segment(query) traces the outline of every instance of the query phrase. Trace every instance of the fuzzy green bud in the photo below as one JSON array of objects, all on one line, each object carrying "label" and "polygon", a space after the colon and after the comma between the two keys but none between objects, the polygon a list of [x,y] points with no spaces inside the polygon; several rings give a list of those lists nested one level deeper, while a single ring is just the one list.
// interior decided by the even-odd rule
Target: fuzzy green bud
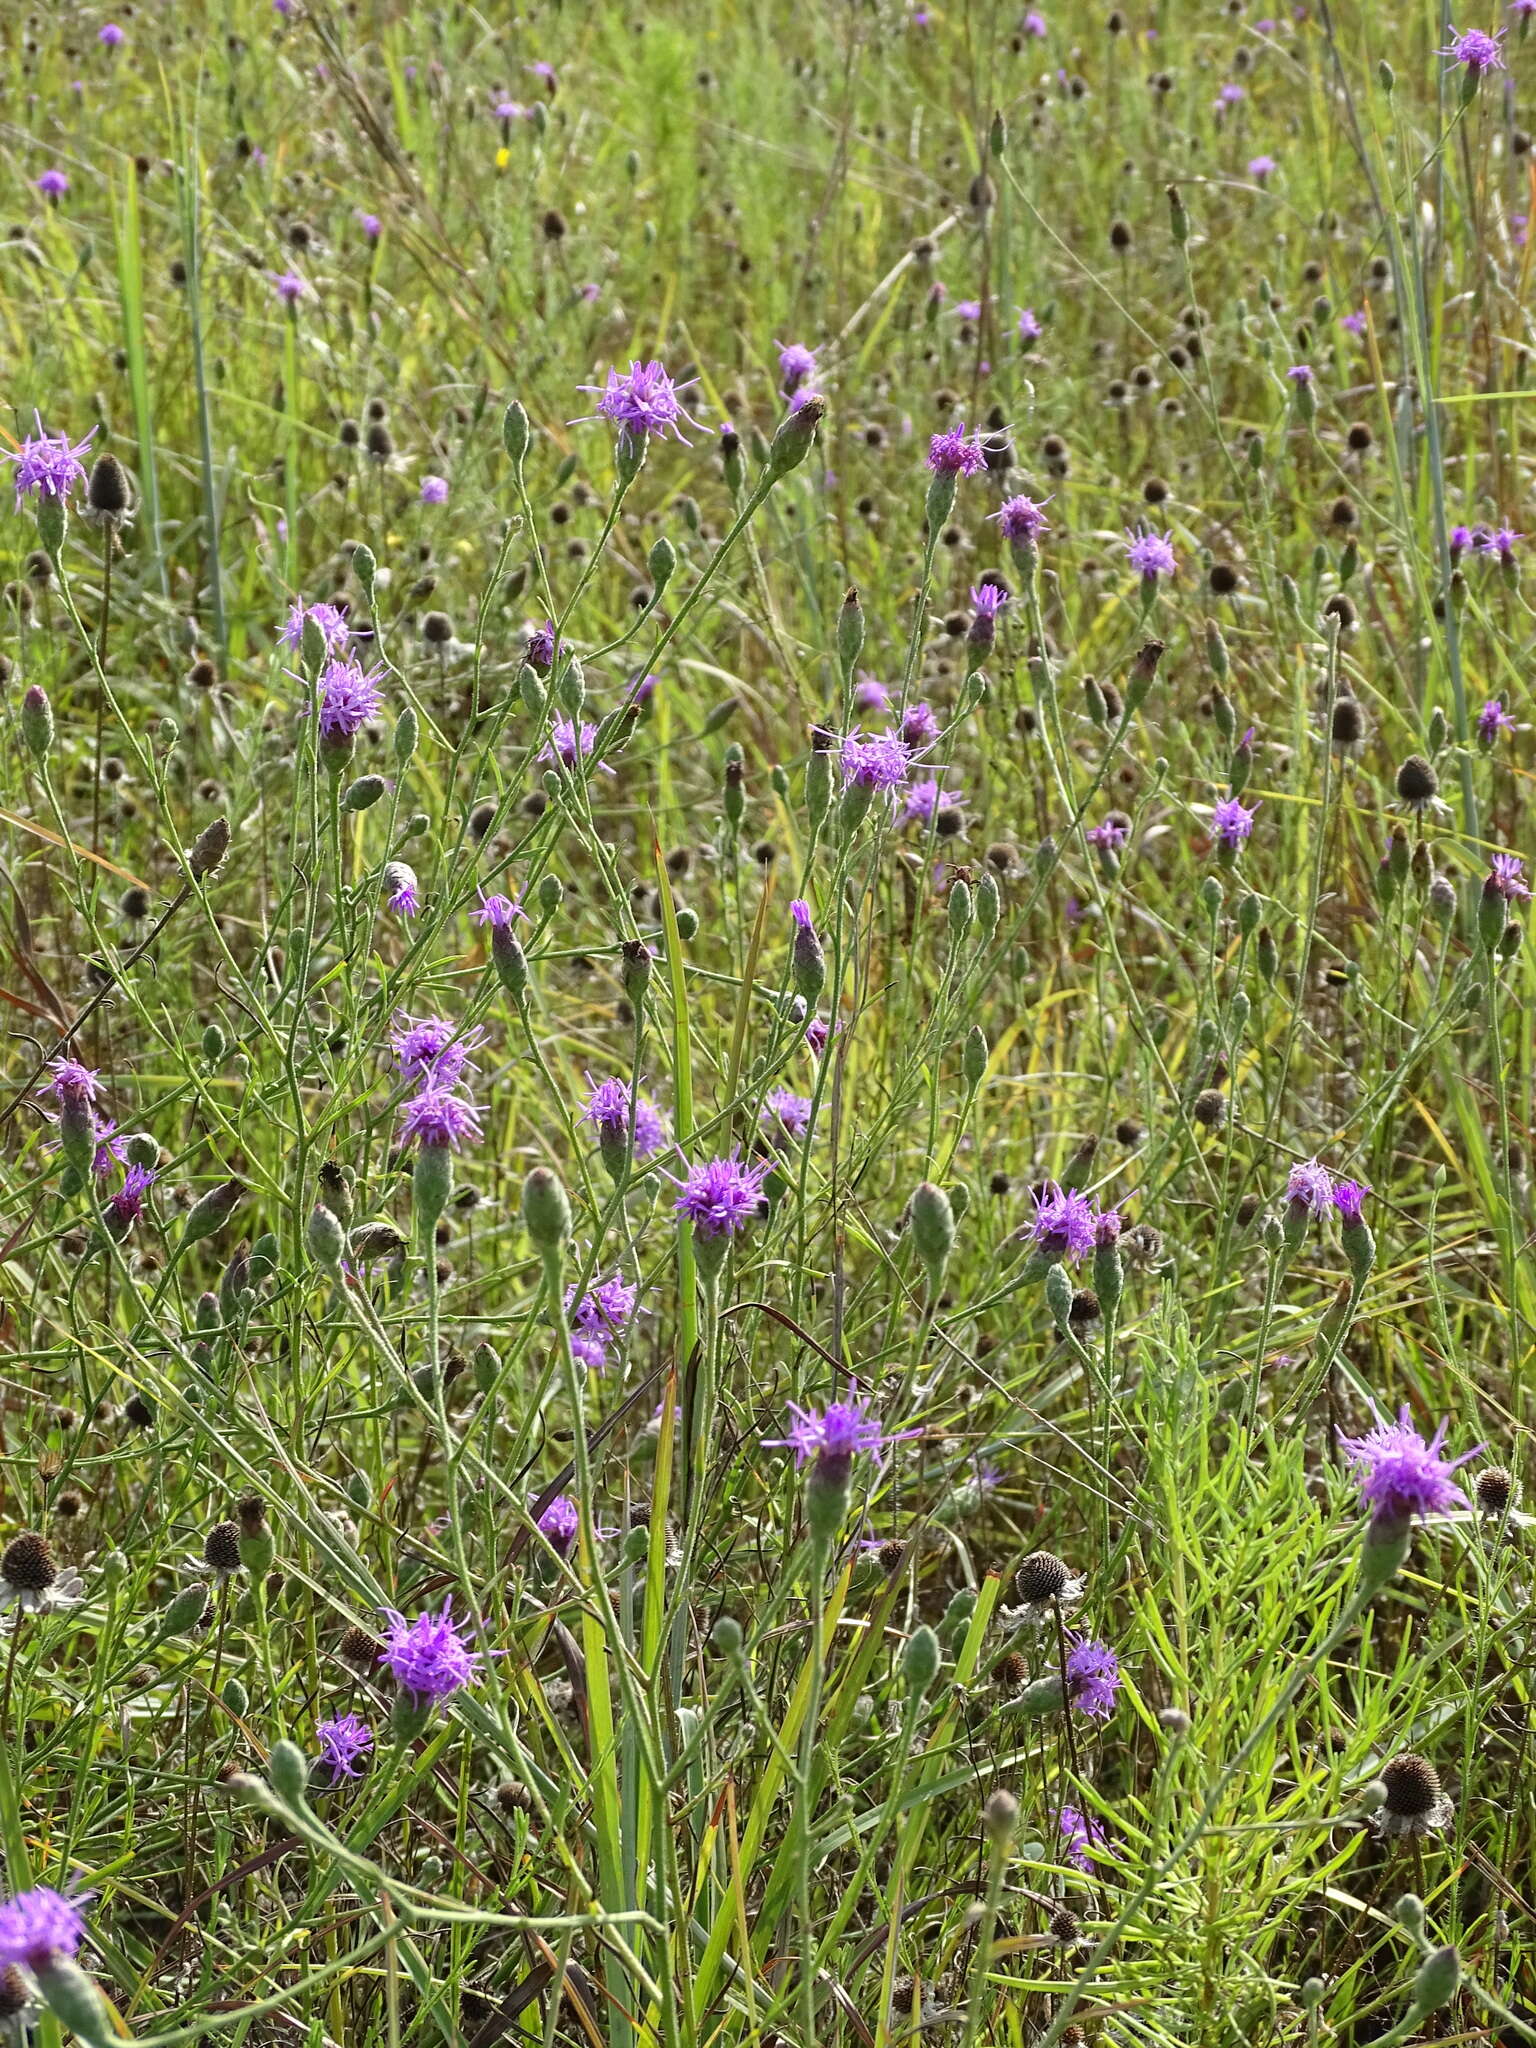
[{"label": "fuzzy green bud", "polygon": [[920,1699],[928,1692],[938,1675],[942,1659],[940,1643],[934,1629],[921,1624],[909,1637],[903,1659],[903,1675],[909,1698],[915,1700]]},{"label": "fuzzy green bud", "polygon": [[24,693],[20,713],[20,723],[23,740],[35,761],[40,765],[45,761],[53,745],[55,726],[50,702],[42,685],[32,684]]},{"label": "fuzzy green bud", "polygon": [[526,993],[529,978],[528,965],[522,946],[509,925],[498,924],[492,927],[491,948],[492,964],[502,986],[515,1002],[521,1003]]},{"label": "fuzzy green bud", "polygon": [[1412,2003],[1415,2017],[1422,2017],[1442,2008],[1454,1998],[1461,1982],[1462,1971],[1458,1950],[1453,1946],[1447,1945],[1436,1950],[1421,1964],[1414,1981]]},{"label": "fuzzy green bud", "polygon": [[983,873],[975,888],[975,911],[978,930],[982,939],[987,941],[994,935],[999,925],[1001,913],[1001,894],[996,877],[989,871]]},{"label": "fuzzy green bud", "polygon": [[184,1635],[200,1624],[208,1604],[207,1588],[199,1582],[179,1590],[159,1613],[159,1633],[162,1639]]},{"label": "fuzzy green bud", "polygon": [[188,1212],[182,1235],[182,1246],[189,1246],[212,1235],[226,1223],[247,1191],[238,1179],[228,1179],[204,1194]]},{"label": "fuzzy green bud", "polygon": [[788,412],[776,432],[767,456],[767,481],[776,482],[801,464],[809,453],[817,430],[828,412],[825,400],[813,394]]},{"label": "fuzzy green bud", "polygon": [[1047,1306],[1058,1328],[1065,1333],[1068,1329],[1073,1297],[1072,1281],[1060,1261],[1052,1261],[1045,1274],[1045,1294]]},{"label": "fuzzy green bud", "polygon": [[513,399],[506,406],[502,421],[502,446],[519,477],[531,439],[532,430],[527,412],[519,401]]},{"label": "fuzzy green bud", "polygon": [[865,623],[857,589],[851,586],[846,591],[837,622],[837,654],[845,687],[850,681],[865,639]]},{"label": "fuzzy green bud", "polygon": [[317,1203],[311,1213],[306,1230],[306,1244],[311,1256],[317,1264],[329,1271],[338,1270],[346,1248],[345,1236],[340,1223],[330,1209]]},{"label": "fuzzy green bud", "polygon": [[804,796],[806,812],[811,831],[818,831],[826,817],[831,805],[833,788],[833,762],[829,752],[816,748],[807,761],[804,780]]},{"label": "fuzzy green bud", "polygon": [[548,1169],[540,1167],[532,1170],[525,1179],[522,1192],[522,1213],[525,1226],[534,1244],[547,1255],[557,1252],[572,1232],[572,1215],[568,1196],[558,1176]]},{"label": "fuzzy green bud", "polygon": [[291,1806],[302,1807],[305,1803],[309,1774],[308,1759],[298,1746],[285,1738],[273,1743],[268,1760],[268,1777],[278,1796]]},{"label": "fuzzy green bud", "polygon": [[422,1144],[418,1149],[412,1175],[413,1205],[424,1253],[433,1256],[433,1241],[436,1225],[451,1200],[453,1177],[452,1148],[447,1144]]},{"label": "fuzzy green bud", "polygon": [[968,1089],[973,1092],[979,1087],[985,1074],[989,1053],[987,1038],[983,1027],[977,1024],[971,1026],[964,1041],[962,1051],[962,1069]]},{"label": "fuzzy green bud", "polygon": [[654,601],[659,601],[675,572],[678,558],[675,547],[664,534],[656,540],[649,552],[648,565],[654,589]]},{"label": "fuzzy green bud", "polygon": [[947,900],[947,916],[951,938],[957,943],[961,942],[969,933],[973,920],[973,904],[970,886],[963,880],[957,879],[951,886]]},{"label": "fuzzy green bud", "polygon": [[244,1717],[249,1708],[249,1696],[247,1688],[239,1679],[232,1676],[226,1680],[221,1690],[222,1703],[230,1714],[237,1719]]},{"label": "fuzzy green bud", "polygon": [[76,1962],[57,1951],[30,1965],[46,2007],[85,2048],[108,2048],[120,2038],[110,2019],[106,2005],[96,1985]]},{"label": "fuzzy green bud", "polygon": [[954,1244],[955,1222],[950,1201],[943,1189],[931,1182],[922,1182],[914,1192],[910,1206],[911,1229],[914,1246],[927,1276],[931,1290],[937,1291]]}]

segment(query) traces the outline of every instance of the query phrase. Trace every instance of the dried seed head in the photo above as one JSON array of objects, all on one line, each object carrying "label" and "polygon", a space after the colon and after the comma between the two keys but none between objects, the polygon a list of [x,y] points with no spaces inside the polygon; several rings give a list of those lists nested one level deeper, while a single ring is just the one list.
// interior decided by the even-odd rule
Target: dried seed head
[{"label": "dried seed head", "polygon": [[34,1532],[23,1532],[11,1541],[0,1556],[0,1577],[12,1588],[19,1592],[41,1593],[47,1591],[58,1578],[58,1569],[50,1546],[44,1537]]},{"label": "dried seed head", "polygon": [[1331,736],[1334,744],[1341,747],[1357,746],[1364,737],[1366,723],[1363,709],[1353,696],[1343,695],[1334,704],[1331,722]]},{"label": "dried seed head", "polygon": [[1419,1820],[1431,1814],[1440,1803],[1442,1796],[1441,1782],[1435,1768],[1420,1754],[1412,1751],[1400,1754],[1385,1765],[1379,1775],[1386,1789],[1384,1812],[1400,1820]]},{"label": "dried seed head", "polygon": [[1403,762],[1397,771],[1396,788],[1398,796],[1406,803],[1416,808],[1425,806],[1436,798],[1439,786],[1437,773],[1427,758],[1421,755],[1412,755]]},{"label": "dried seed head", "polygon": [[1219,1129],[1226,1123],[1228,1108],[1227,1098],[1218,1088],[1203,1090],[1196,1098],[1192,1107],[1192,1113],[1196,1122],[1208,1129]]},{"label": "dried seed head", "polygon": [[1517,1490],[1515,1482],[1508,1469],[1496,1465],[1482,1469],[1477,1475],[1475,1485],[1477,1504],[1481,1512],[1491,1517],[1500,1518],[1506,1514],[1515,1501]]},{"label": "dried seed head", "polygon": [[104,523],[117,526],[129,511],[130,493],[127,475],[120,461],[111,452],[103,452],[93,463],[87,483],[87,512]]},{"label": "dried seed head", "polygon": [[892,1573],[899,1569],[905,1558],[907,1546],[899,1540],[891,1539],[882,1544],[877,1554],[880,1565],[888,1573]]},{"label": "dried seed head", "polygon": [[1013,1651],[1002,1657],[992,1671],[994,1680],[1002,1689],[1012,1692],[1021,1688],[1027,1679],[1027,1663],[1021,1652]]},{"label": "dried seed head", "polygon": [[1025,1557],[1016,1573],[1015,1588],[1020,1600],[1029,1606],[1060,1598],[1065,1593],[1072,1576],[1067,1566],[1060,1558],[1049,1552],[1039,1551]]},{"label": "dried seed head", "polygon": [[228,1573],[238,1570],[241,1562],[239,1545],[240,1533],[238,1524],[232,1521],[224,1521],[213,1526],[206,1534],[203,1544],[203,1561],[213,1571]]},{"label": "dried seed head", "polygon": [[514,1778],[500,1781],[495,1789],[495,1803],[503,1813],[510,1814],[530,1811],[532,1807],[532,1797],[526,1785]]},{"label": "dried seed head", "polygon": [[[0,1974],[0,2019],[13,2019],[27,2012],[32,2004],[29,1983],[18,1965],[10,1964]],[[23,2034],[16,2038],[26,2038]]]},{"label": "dried seed head", "polygon": [[71,1489],[61,1493],[55,1504],[54,1512],[60,1519],[71,1520],[76,1518],[84,1512],[85,1504],[83,1496],[78,1492]]},{"label": "dried seed head", "polygon": [[338,1654],[342,1662],[362,1671],[371,1670],[379,1660],[382,1646],[376,1637],[360,1625],[352,1625],[345,1631],[338,1647]]}]

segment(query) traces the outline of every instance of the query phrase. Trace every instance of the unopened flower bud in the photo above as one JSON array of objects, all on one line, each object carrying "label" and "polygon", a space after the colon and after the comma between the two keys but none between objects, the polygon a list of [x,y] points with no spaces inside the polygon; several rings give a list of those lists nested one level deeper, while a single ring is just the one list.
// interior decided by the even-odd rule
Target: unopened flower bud
[{"label": "unopened flower bud", "polygon": [[49,699],[41,685],[33,684],[26,691],[22,699],[20,722],[24,742],[37,763],[42,764],[51,750],[55,731],[54,720]]},{"label": "unopened flower bud", "polygon": [[568,1197],[559,1177],[548,1168],[534,1168],[525,1178],[522,1194],[522,1214],[529,1236],[537,1247],[547,1254],[557,1251],[571,1234],[572,1215]]},{"label": "unopened flower bud", "polygon": [[922,1182],[914,1192],[909,1206],[913,1244],[926,1273],[931,1290],[937,1290],[952,1250],[955,1238],[955,1221],[950,1200],[943,1189],[931,1182]]},{"label": "unopened flower bud", "polygon": [[228,1179],[204,1194],[188,1212],[182,1236],[182,1245],[188,1246],[212,1235],[226,1223],[246,1191],[239,1179]]},{"label": "unopened flower bud", "polygon": [[826,416],[826,401],[814,393],[788,412],[776,432],[767,457],[767,479],[775,483],[803,462],[810,451],[816,431]]},{"label": "unopened flower bud", "polygon": [[198,836],[187,856],[188,869],[195,878],[204,878],[215,872],[227,854],[232,836],[227,819],[219,817],[211,821]]}]

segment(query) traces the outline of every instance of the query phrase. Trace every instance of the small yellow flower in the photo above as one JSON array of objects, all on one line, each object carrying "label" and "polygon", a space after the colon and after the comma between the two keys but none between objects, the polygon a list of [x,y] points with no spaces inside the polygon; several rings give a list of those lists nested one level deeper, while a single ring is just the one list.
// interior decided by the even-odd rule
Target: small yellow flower
[{"label": "small yellow flower", "polygon": [[510,150],[504,146],[497,150],[495,161],[497,169],[504,170],[510,162]]}]

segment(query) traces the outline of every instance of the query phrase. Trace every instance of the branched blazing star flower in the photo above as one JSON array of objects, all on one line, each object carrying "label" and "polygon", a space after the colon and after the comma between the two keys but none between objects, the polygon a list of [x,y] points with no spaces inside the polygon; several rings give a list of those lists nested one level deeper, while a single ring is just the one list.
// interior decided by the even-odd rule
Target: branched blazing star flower
[{"label": "branched blazing star flower", "polygon": [[1448,57],[1454,63],[1465,67],[1470,77],[1475,81],[1488,71],[1505,69],[1502,45],[1506,30],[1501,28],[1491,33],[1475,28],[1458,33],[1452,29],[1452,42],[1435,53]]},{"label": "branched blazing star flower", "polygon": [[465,1029],[443,1018],[413,1017],[401,1012],[392,1020],[390,1041],[402,1079],[453,1089],[464,1074],[475,1070],[472,1054],[484,1044],[487,1035],[483,1027],[475,1026]]},{"label": "branched blazing star flower", "polygon": [[76,488],[87,480],[82,458],[88,453],[96,428],[92,429],[80,443],[71,445],[63,432],[53,436],[44,432],[39,414],[35,413],[36,434],[25,438],[18,452],[5,451],[5,459],[14,464],[15,503],[18,510],[27,496],[67,501]]},{"label": "branched blazing star flower", "polygon": [[1288,1202],[1316,1216],[1324,1213],[1333,1201],[1334,1177],[1316,1158],[1293,1166],[1289,1173],[1286,1192]]},{"label": "branched blazing star flower", "polygon": [[415,1143],[425,1148],[444,1148],[458,1151],[466,1141],[478,1142],[483,1134],[479,1111],[473,1103],[442,1085],[434,1083],[426,1086],[403,1106],[397,1133],[398,1142],[403,1145]]},{"label": "branched blazing star flower", "polygon": [[696,1237],[708,1240],[731,1239],[759,1220],[764,1184],[772,1162],[746,1165],[734,1154],[706,1161],[691,1167],[683,1180],[676,1182],[679,1191],[675,1204],[676,1213],[692,1223]]},{"label": "branched blazing star flower", "polygon": [[1499,733],[1516,731],[1516,723],[1506,710],[1500,698],[1493,698],[1484,703],[1476,718],[1476,734],[1479,741],[1484,747],[1491,747],[1496,741]]},{"label": "branched blazing star flower", "polygon": [[1532,892],[1524,879],[1524,861],[1520,856],[1504,853],[1494,853],[1490,859],[1490,872],[1484,885],[1509,902],[1529,900]]},{"label": "branched blazing star flower", "polygon": [[292,603],[286,620],[279,633],[279,642],[293,653],[301,650],[305,621],[312,620],[321,633],[329,653],[333,655],[343,655],[352,635],[344,610],[327,602],[306,605],[303,600],[295,598]]},{"label": "branched blazing star flower", "polygon": [[44,1092],[54,1093],[62,1103],[73,1105],[92,1105],[98,1100],[99,1070],[89,1069],[73,1057],[65,1056],[52,1061],[49,1068],[50,1078],[44,1085]]},{"label": "branched blazing star flower", "polygon": [[778,362],[782,390],[786,396],[792,396],[803,386],[809,384],[817,375],[817,362],[814,350],[802,344],[792,343],[787,345],[775,343],[779,351]]},{"label": "branched blazing star flower", "polygon": [[539,1515],[536,1526],[552,1547],[562,1556],[568,1555],[574,1544],[580,1528],[580,1517],[577,1503],[565,1495],[557,1495]]},{"label": "branched blazing star flower", "polygon": [[20,1966],[36,1972],[58,1957],[75,1958],[85,1938],[86,1924],[82,1908],[91,1894],[68,1896],[48,1886],[39,1886],[15,1895],[0,1905],[0,1967]]},{"label": "branched blazing star flower", "polygon": [[1064,1804],[1060,1812],[1059,1823],[1064,1859],[1084,1874],[1091,1873],[1096,1859],[1102,1853],[1107,1842],[1107,1832],[1095,1817],[1085,1814],[1071,1804]]},{"label": "branched blazing star flower", "polygon": [[577,387],[598,394],[597,413],[637,438],[670,433],[686,445],[686,438],[681,432],[680,421],[698,428],[701,424],[685,411],[677,393],[698,380],[692,378],[676,383],[659,360],[632,361],[626,373],[610,367],[605,385]]},{"label": "branched blazing star flower", "polygon": [[1115,1709],[1117,1695],[1122,1681],[1117,1654],[1099,1640],[1079,1637],[1072,1642],[1066,1658],[1065,1679],[1067,1698],[1071,1707],[1092,1718],[1107,1718]]},{"label": "branched blazing star flower", "polygon": [[626,1329],[635,1316],[639,1293],[616,1272],[610,1279],[594,1283],[578,1300],[574,1285],[566,1290],[565,1307],[573,1325],[600,1336],[618,1334]]},{"label": "branched blazing star flower", "polygon": [[1011,542],[1037,542],[1042,535],[1050,530],[1044,511],[1044,505],[1052,501],[1048,499],[1039,503],[1023,494],[1008,498],[996,514],[990,515],[998,524],[1003,537]]},{"label": "branched blazing star flower", "polygon": [[1151,583],[1162,577],[1172,577],[1177,573],[1178,564],[1172,543],[1172,529],[1162,535],[1146,530],[1126,529],[1126,558],[1129,565],[1145,582]]},{"label": "branched blazing star flower", "polygon": [[131,1163],[126,1167],[122,1184],[105,1205],[105,1214],[109,1230],[120,1239],[138,1218],[147,1195],[156,1180],[155,1170]]},{"label": "branched blazing star flower", "polygon": [[571,769],[591,755],[598,736],[599,726],[591,721],[583,721],[578,729],[572,720],[564,716],[554,719],[550,736],[536,758],[541,763],[559,763]]},{"label": "branched blazing star flower", "polygon": [[813,1107],[812,1100],[787,1089],[776,1089],[767,1096],[759,1113],[759,1120],[770,1139],[780,1135],[794,1142],[801,1140],[809,1129]]},{"label": "branched blazing star flower", "polygon": [[907,780],[911,764],[911,749],[901,738],[891,733],[864,734],[856,729],[843,738],[839,756],[839,763],[845,786],[876,792],[899,789]]},{"label": "branched blazing star flower", "polygon": [[343,1778],[356,1779],[362,1776],[357,1763],[374,1748],[374,1736],[367,1724],[354,1712],[320,1721],[315,1730],[320,1752],[320,1761],[329,1771],[333,1783]]},{"label": "branched blazing star flower", "polygon": [[[631,1117],[631,1091],[628,1083],[616,1076],[595,1084],[587,1075],[591,1092],[579,1120],[592,1126],[601,1138],[611,1144],[627,1143]],[[634,1103],[634,1157],[643,1160],[659,1150],[666,1141],[666,1128],[662,1116],[648,1096],[640,1095]]]},{"label": "branched blazing star flower", "polygon": [[762,1439],[766,1448],[791,1448],[797,1467],[814,1460],[822,1468],[830,1467],[845,1475],[854,1457],[865,1454],[881,1469],[888,1445],[923,1435],[920,1427],[891,1433],[883,1430],[863,1399],[850,1387],[847,1399],[831,1403],[821,1411],[790,1402],[788,1432],[783,1439]]},{"label": "branched blazing star flower", "polygon": [[344,741],[353,740],[371,720],[378,716],[383,704],[382,683],[386,672],[382,666],[367,671],[352,657],[334,656],[322,669],[318,684],[317,712],[319,731],[324,739]]},{"label": "branched blazing star flower", "polygon": [[1362,1503],[1371,1510],[1374,1523],[1401,1525],[1468,1506],[1467,1497],[1451,1477],[1460,1467],[1479,1455],[1484,1446],[1480,1445],[1452,1460],[1441,1455],[1449,1423],[1443,1420],[1430,1440],[1423,1439],[1413,1424],[1409,1407],[1405,1403],[1396,1422],[1387,1422],[1372,1403],[1375,1428],[1361,1437],[1338,1436],[1341,1450],[1359,1478]]},{"label": "branched blazing star flower", "polygon": [[1096,1241],[1096,1219],[1094,1206],[1089,1198],[1077,1190],[1064,1190],[1055,1182],[1047,1182],[1035,1195],[1036,1211],[1030,1227],[1030,1236],[1037,1251],[1049,1260],[1074,1264],[1093,1253]]},{"label": "branched blazing star flower", "polygon": [[391,1607],[382,1610],[389,1625],[379,1661],[387,1666],[401,1691],[418,1700],[440,1701],[474,1681],[483,1657],[464,1640],[451,1614],[452,1596],[448,1595],[439,1613],[422,1612],[413,1622]]},{"label": "branched blazing star flower", "polygon": [[1212,811],[1212,833],[1219,845],[1229,853],[1235,853],[1251,835],[1256,814],[1256,808],[1245,807],[1238,798],[1228,797],[1217,802]]},{"label": "branched blazing star flower", "polygon": [[963,791],[943,789],[939,779],[927,778],[908,785],[904,793],[902,822],[907,823],[917,821],[929,825],[940,809],[959,809],[966,801]]},{"label": "branched blazing star flower", "polygon": [[935,474],[968,477],[981,473],[986,468],[986,454],[979,435],[967,440],[963,420],[949,431],[931,436],[927,465]]}]

